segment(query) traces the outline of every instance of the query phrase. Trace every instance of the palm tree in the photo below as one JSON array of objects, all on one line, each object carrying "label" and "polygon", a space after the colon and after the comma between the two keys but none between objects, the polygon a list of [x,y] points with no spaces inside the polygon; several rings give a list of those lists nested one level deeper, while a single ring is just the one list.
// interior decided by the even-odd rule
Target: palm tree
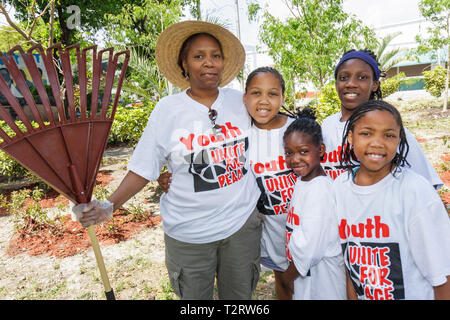
[{"label": "palm tree", "polygon": [[378,58],[380,65],[380,69],[386,72],[390,69],[396,64],[405,59],[405,55],[410,51],[404,48],[398,48],[387,51],[387,47],[388,47],[392,40],[401,34],[401,32],[394,32],[396,33],[386,35],[379,40],[379,47],[375,48],[375,52]]},{"label": "palm tree", "polygon": [[[149,54],[147,48],[137,47],[129,48],[130,54],[129,67],[134,73],[140,75],[136,78],[145,79],[145,81],[134,81],[130,79],[124,79],[122,90],[125,92],[136,95],[141,98],[145,98],[149,99],[155,95],[159,97],[165,96],[168,92],[171,93],[173,89],[171,84],[162,76],[154,61],[149,58]],[[145,82],[146,87],[143,86]]]}]

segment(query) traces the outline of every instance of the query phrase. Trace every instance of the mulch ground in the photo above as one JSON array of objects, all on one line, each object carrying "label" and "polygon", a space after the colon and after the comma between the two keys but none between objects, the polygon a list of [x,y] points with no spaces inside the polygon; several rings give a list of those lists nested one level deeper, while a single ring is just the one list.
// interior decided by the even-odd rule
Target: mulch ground
[{"label": "mulch ground", "polygon": [[[56,226],[41,229],[30,234],[26,232],[16,232],[15,236],[11,239],[7,251],[8,254],[13,256],[25,252],[32,256],[47,254],[61,258],[67,257],[89,249],[91,245],[87,229],[83,228],[79,222],[71,220],[71,214],[56,218]],[[152,215],[150,211],[142,213],[137,216],[125,210],[119,209],[113,214],[113,219],[101,225],[95,226],[96,235],[100,244],[105,245],[109,245],[130,239],[136,232],[148,228],[158,225],[161,221],[161,217]],[[47,192],[39,203],[42,208],[51,208],[62,204],[68,206],[69,200],[52,189]],[[113,179],[111,175],[99,172],[95,183],[104,187],[110,183]],[[1,191],[5,196],[9,196],[12,190]],[[9,213],[2,208],[0,215],[6,215]]]}]

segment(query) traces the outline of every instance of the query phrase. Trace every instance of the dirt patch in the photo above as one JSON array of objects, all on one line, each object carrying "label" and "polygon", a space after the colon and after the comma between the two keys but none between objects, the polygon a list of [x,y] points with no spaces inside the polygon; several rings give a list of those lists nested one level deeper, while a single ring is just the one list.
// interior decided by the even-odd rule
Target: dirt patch
[{"label": "dirt patch", "polygon": [[[450,192],[441,192],[441,198],[445,205],[448,211],[450,208]],[[445,173],[440,174],[440,177],[443,182],[445,185],[446,186],[450,186],[450,171],[443,172]],[[447,161],[449,160],[444,160]]]},{"label": "dirt patch", "polygon": [[427,142],[427,139],[419,138],[421,137],[416,137],[416,140],[420,143]]},{"label": "dirt patch", "polygon": [[[47,253],[48,254],[60,258],[68,257],[91,248],[91,243],[86,229],[82,227],[79,222],[71,220],[71,215],[58,218],[59,225],[57,229],[43,230],[34,235],[15,235],[11,240],[7,249],[6,254],[13,256],[25,252],[31,256],[35,256]],[[99,226],[94,226],[98,240],[103,245],[110,245],[119,243],[121,241],[129,240],[132,236],[143,229],[152,227],[158,225],[161,221],[161,216],[152,216],[150,212],[146,217],[139,220],[132,220],[129,213],[123,210],[117,210],[114,214],[113,220]]]},{"label": "dirt patch", "polygon": [[[19,232],[14,235],[10,242],[6,252],[9,256],[14,256],[21,253],[26,253],[32,256],[47,254],[60,258],[68,257],[86,250],[92,246],[86,229],[82,227],[80,223],[76,221],[72,221],[70,215],[61,216],[56,218],[56,225],[45,228],[31,234],[24,232]],[[118,243],[121,241],[129,240],[134,234],[146,228],[154,227],[161,222],[161,216],[153,216],[150,210],[139,212],[139,215],[124,209],[119,209],[114,214],[112,220],[95,227],[97,238],[102,245],[109,245]],[[52,208],[61,205],[69,206],[69,200],[51,188],[45,194],[38,204],[44,209]],[[97,173],[96,184],[104,188],[115,179],[114,177],[106,171]],[[12,190],[4,190],[3,194],[10,198]],[[31,185],[26,188],[31,189],[36,185]],[[3,210],[4,215],[8,213]]]},{"label": "dirt patch", "polygon": [[450,184],[450,171],[445,171],[447,172],[442,173],[440,176],[445,185],[449,186]]}]

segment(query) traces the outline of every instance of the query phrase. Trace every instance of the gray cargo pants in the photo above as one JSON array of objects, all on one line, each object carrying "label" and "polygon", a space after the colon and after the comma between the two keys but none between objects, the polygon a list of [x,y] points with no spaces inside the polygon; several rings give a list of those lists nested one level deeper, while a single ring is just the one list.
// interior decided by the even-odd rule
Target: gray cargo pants
[{"label": "gray cargo pants", "polygon": [[213,299],[214,285],[216,274],[219,299],[227,300],[250,299],[259,279],[260,265],[261,220],[255,209],[245,223],[236,233],[225,239],[205,244],[194,244],[182,242],[172,238],[165,234],[165,245],[166,265],[172,287],[177,295],[184,300],[208,300]]}]

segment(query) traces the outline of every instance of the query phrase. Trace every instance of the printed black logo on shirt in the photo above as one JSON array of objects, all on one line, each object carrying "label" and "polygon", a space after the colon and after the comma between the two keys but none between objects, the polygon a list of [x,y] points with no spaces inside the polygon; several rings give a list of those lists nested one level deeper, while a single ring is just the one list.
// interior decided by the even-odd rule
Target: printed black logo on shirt
[{"label": "printed black logo on shirt", "polygon": [[289,204],[294,188],[295,183],[297,178],[291,169],[271,175],[265,175],[257,178],[257,184],[262,192],[257,205],[258,210],[263,214],[270,215],[287,214],[289,208]]},{"label": "printed black logo on shirt", "polygon": [[185,160],[189,163],[189,173],[193,175],[194,192],[202,192],[226,187],[240,180],[248,173],[244,167],[246,158],[246,152],[249,146],[248,137],[230,142],[222,145],[204,149],[197,153],[192,153],[185,156]]},{"label": "printed black logo on shirt", "polygon": [[397,243],[379,243],[363,242],[359,243],[350,242],[342,244],[345,263],[349,272],[350,278],[357,294],[371,300],[382,300],[405,299],[404,285],[401,262],[399,244]]}]

